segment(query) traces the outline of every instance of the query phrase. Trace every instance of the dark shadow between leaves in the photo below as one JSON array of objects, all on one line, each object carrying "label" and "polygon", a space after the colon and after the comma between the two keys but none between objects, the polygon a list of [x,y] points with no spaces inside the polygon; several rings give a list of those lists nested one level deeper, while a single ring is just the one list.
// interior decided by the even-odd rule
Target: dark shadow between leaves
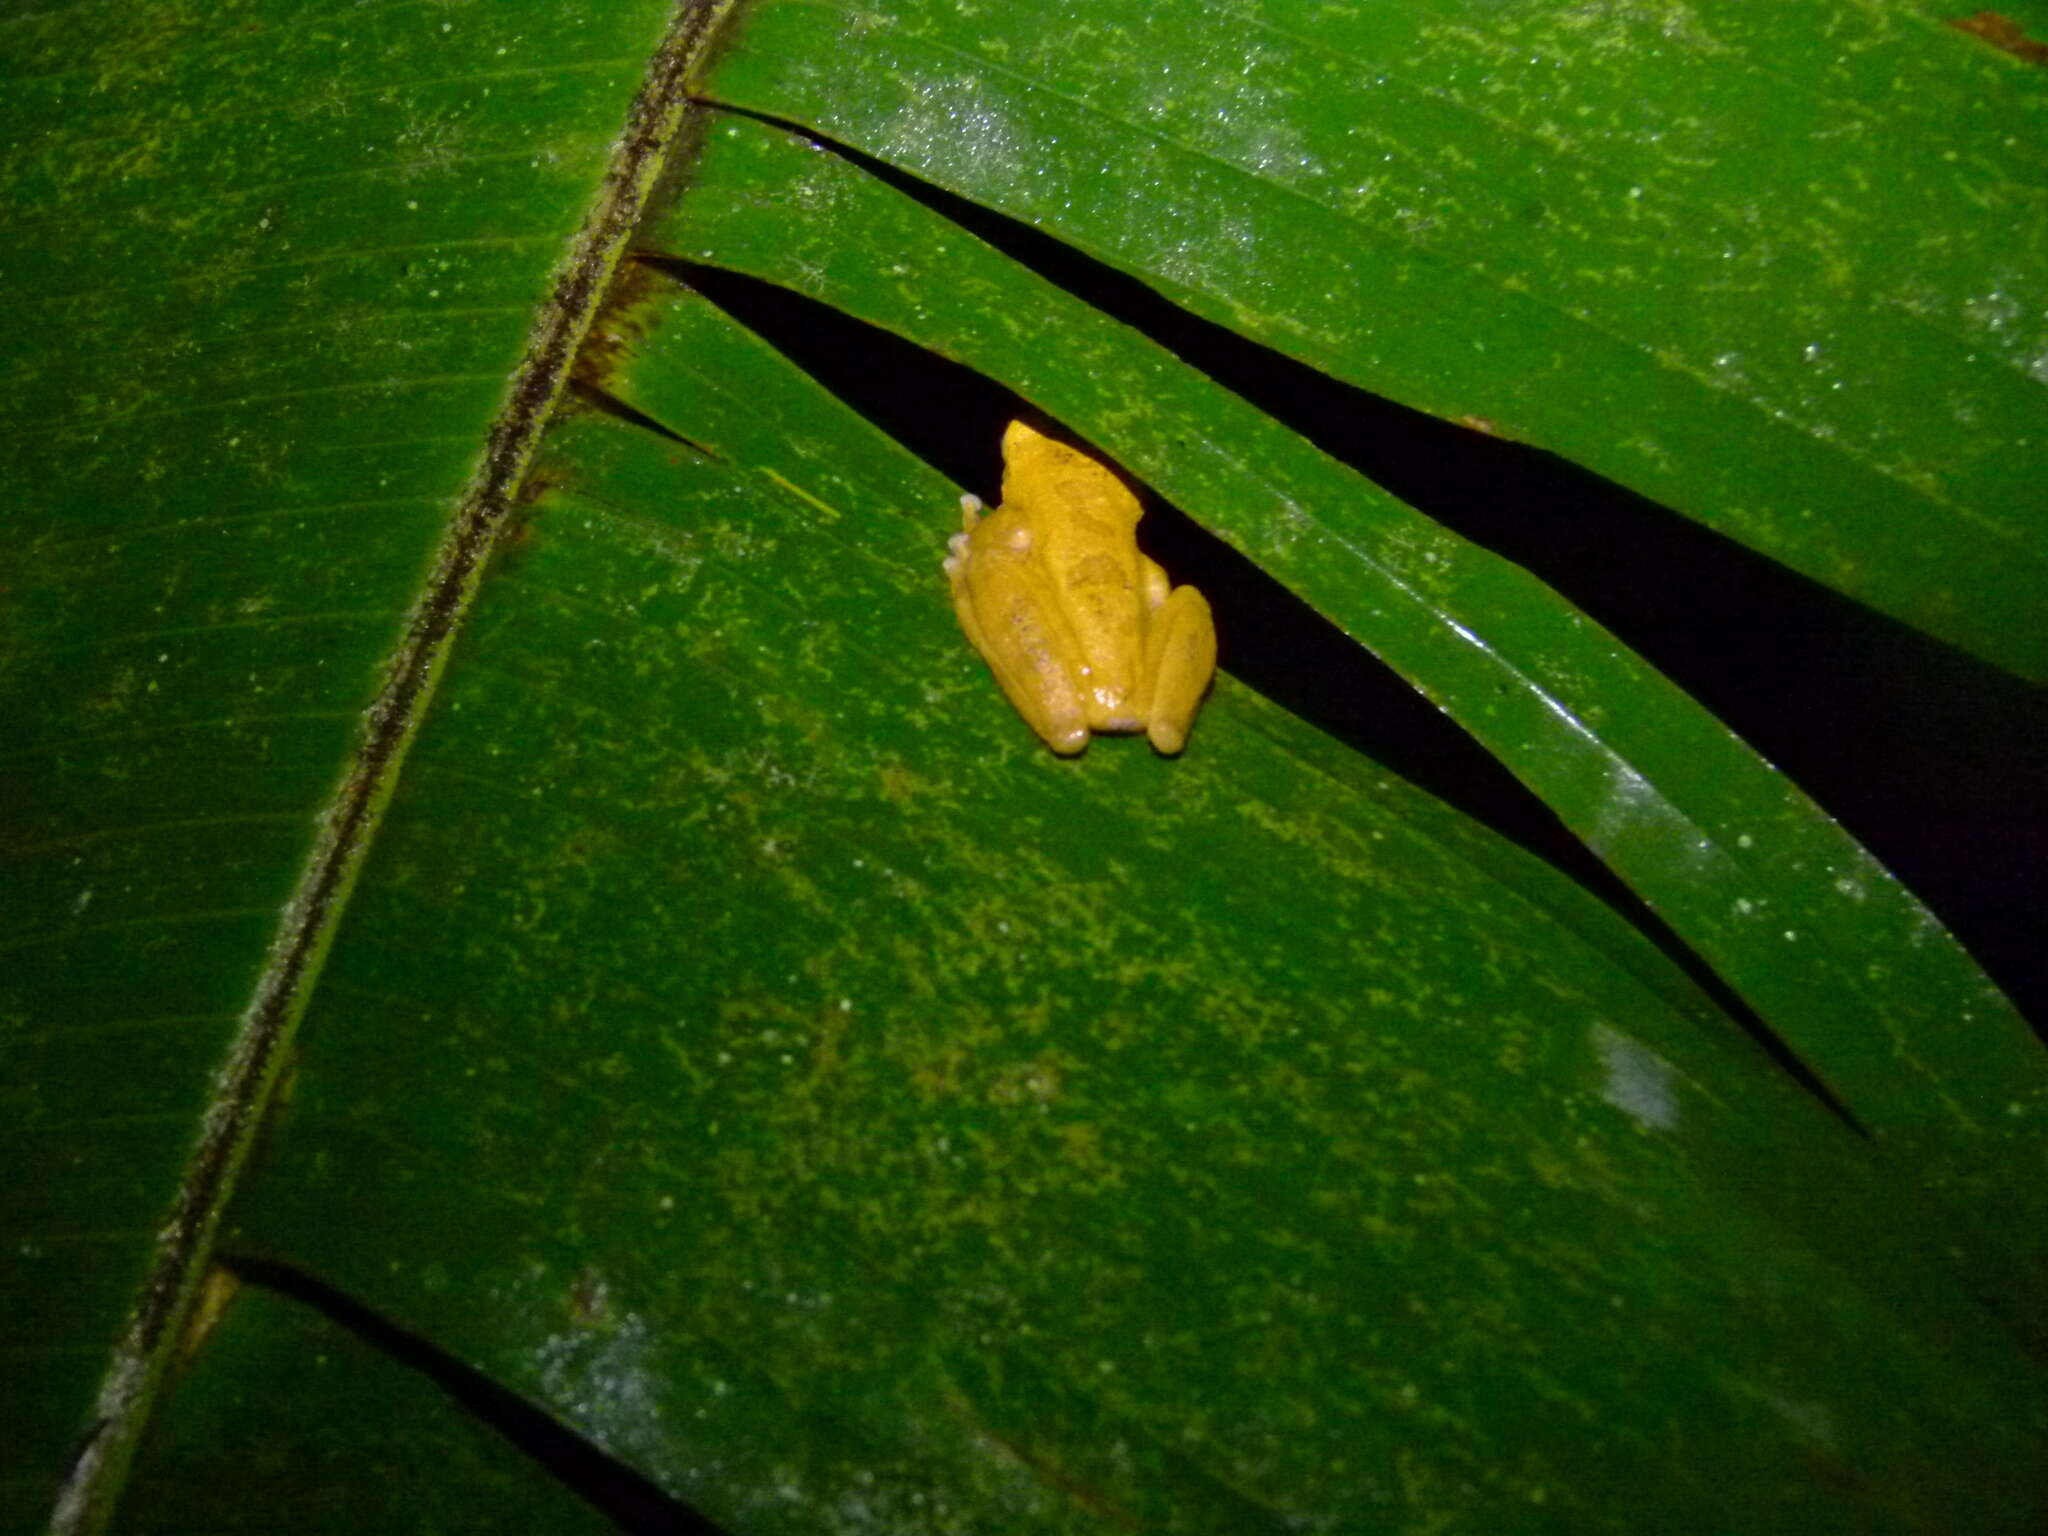
[{"label": "dark shadow between leaves", "polygon": [[[1624,640],[1807,790],[1933,908],[2048,1037],[2048,952],[2038,943],[2037,916],[2048,895],[2048,693],[1844,597],[1685,517],[1543,451],[1428,416],[1362,390],[1190,312],[1143,283],[1021,222],[967,201],[830,140],[805,136],[975,235],[1071,294],[1127,324],[1431,518],[1528,569]],[[1560,828],[1538,830],[1470,754],[1478,749],[1383,669],[1341,668],[1342,686],[1330,686],[1336,641],[1315,638],[1261,594],[1231,633],[1229,669],[1252,686],[1582,878],[1586,863],[1559,851]],[[934,371],[901,345],[865,352],[865,371],[841,369],[845,332],[813,318],[770,334],[774,301],[751,294],[745,280],[692,268],[691,282],[798,359],[877,424],[987,499],[996,474],[994,429],[1008,395],[983,379],[929,387]],[[1168,569],[1205,587],[1242,585],[1168,517],[1151,534]]]},{"label": "dark shadow between leaves", "polygon": [[724,1530],[520,1396],[425,1340],[395,1324],[325,1282],[292,1266],[257,1258],[225,1258],[221,1261],[243,1283],[260,1287],[309,1308],[397,1364],[428,1378],[465,1412],[494,1431],[630,1536],[725,1536]]},{"label": "dark shadow between leaves", "polygon": [[[1240,553],[1140,485],[1147,513],[1140,527],[1141,543],[1179,580],[1199,585],[1216,607],[1224,669],[1293,713],[1579,877],[1605,874],[1602,867],[1533,794],[1389,668]],[[1007,422],[1030,408],[1010,391],[974,372],[836,310],[752,277],[662,258],[656,263],[793,360],[851,407],[943,473],[995,505],[1000,500],[1000,437]],[[944,537],[956,524],[952,507],[934,508],[934,593]]]},{"label": "dark shadow between leaves", "polygon": [[[1140,526],[1140,542],[1176,579],[1201,587],[1216,613],[1221,667],[1273,702],[1557,868],[1617,911],[1671,959],[1778,1064],[1851,1126],[1862,1129],[1833,1095],[1682,940],[1491,754],[1368,651],[1231,546],[1140,486],[1148,513]],[[815,301],[755,278],[671,258],[642,258],[687,285],[780,351],[873,424],[992,505],[999,499],[1001,433],[1007,421],[1030,408],[1010,391],[973,371]],[[934,510],[934,602],[941,600],[936,571],[941,534],[951,527],[950,508]]]}]

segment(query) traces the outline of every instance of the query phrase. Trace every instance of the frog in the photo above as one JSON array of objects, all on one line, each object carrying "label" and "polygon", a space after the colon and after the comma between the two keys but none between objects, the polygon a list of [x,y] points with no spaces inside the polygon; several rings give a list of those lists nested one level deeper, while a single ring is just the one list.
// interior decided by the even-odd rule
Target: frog
[{"label": "frog", "polygon": [[1214,675],[1218,643],[1210,604],[1192,585],[1174,586],[1162,568],[1137,548],[1136,529],[1144,509],[1121,477],[1106,462],[1020,418],[1004,430],[1001,502],[991,513],[974,495],[961,497],[962,530],[951,536],[944,564],[959,625],[1019,714],[1053,753],[1067,758],[1083,752],[1094,734],[1144,733],[1157,753],[1180,754]]}]

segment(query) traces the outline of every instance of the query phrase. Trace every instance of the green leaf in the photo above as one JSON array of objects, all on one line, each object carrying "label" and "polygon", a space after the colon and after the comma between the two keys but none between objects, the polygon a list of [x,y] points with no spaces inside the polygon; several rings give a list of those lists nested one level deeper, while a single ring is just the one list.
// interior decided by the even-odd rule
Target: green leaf
[{"label": "green leaf", "polygon": [[[446,1371],[419,1369],[415,1342],[359,1328],[292,1294],[223,1282],[231,1310],[194,1361],[153,1446],[141,1497],[129,1506],[123,1524],[136,1531],[274,1532],[284,1517],[296,1533],[427,1530],[438,1517],[458,1526],[478,1510],[516,1511],[522,1531],[611,1532],[620,1527],[578,1496],[573,1479],[541,1465],[502,1435],[492,1413]],[[612,1512],[630,1515],[635,1504],[620,1498]],[[480,1412],[453,1411],[452,1396]],[[642,1493],[639,1504],[659,1507],[659,1497]],[[232,1476],[223,1478],[224,1447],[232,1461]]]},{"label": "green leaf", "polygon": [[[988,9],[924,0],[863,12],[806,0],[763,0],[716,80],[718,98],[812,126],[982,203],[1045,226],[1197,310],[1344,378],[1430,411],[1555,449],[1825,583],[2036,679],[2048,678],[2048,513],[2035,489],[2048,474],[2048,277],[2034,240],[2048,215],[2037,150],[2048,123],[2045,77],[1917,5],[1602,7],[1588,13],[1526,2],[1339,5],[1276,0],[1205,9],[1202,21],[1144,2]],[[857,37],[868,68],[837,67],[846,35]]]},{"label": "green leaf", "polygon": [[[1227,684],[1180,762],[1111,742],[1066,765],[1036,747],[962,650],[933,573],[948,490],[716,311],[672,301],[625,371],[635,401],[693,446],[599,417],[558,436],[549,498],[491,579],[421,740],[306,1028],[301,1080],[274,1162],[239,1211],[235,1241],[300,1262],[545,1401],[731,1529],[837,1527],[858,1501],[915,1530],[922,1496],[960,1505],[977,1525],[1357,1526],[1396,1493],[1486,1524],[1543,1504],[1563,1526],[1614,1524],[1596,1488],[1668,1464],[1669,1435],[1687,1437],[1687,1466],[1619,1523],[1680,1523],[1746,1480],[1759,1530],[1839,1517],[1836,1495],[1805,1488],[1809,1458],[1843,1456],[1880,1487],[1859,1510],[1922,1496],[1921,1446],[1998,1481],[1975,1447],[1992,1400],[2034,1387],[1934,1254],[1889,1229],[1901,1189],[1839,1125],[1726,1032],[1678,978],[1642,985],[1655,956],[1559,877]],[[443,1235],[425,1253],[364,1249],[368,1228]],[[461,909],[460,953],[417,939]],[[1957,1405],[1899,1426],[1897,1399]],[[579,1299],[595,1287],[610,1313],[578,1326]]]},{"label": "green leaf", "polygon": [[[1121,459],[1208,521],[1383,657],[1500,758],[1718,970],[1902,1161],[2013,1246],[2023,1272],[2039,1264],[2048,1214],[2042,1193],[2010,1179],[2015,1151],[2038,1148],[2048,1092],[2038,1041],[1932,916],[1806,797],[1614,639],[1521,571],[1417,516],[1183,365],[841,161],[742,119],[715,136],[699,188],[661,234],[666,247],[776,278],[1014,382],[1033,401],[1116,450]],[[844,250],[836,231],[851,218],[868,232],[859,250]],[[663,420],[663,410],[634,394],[630,402]]]},{"label": "green leaf", "polygon": [[[591,1528],[606,1512],[735,1530],[1471,1529],[2032,1530],[2042,1472],[2039,1048],[1937,919],[1679,689],[1525,573],[1431,523],[1121,323],[938,215],[895,173],[714,110],[677,135],[685,79],[723,15],[628,0],[363,10],[239,0],[46,11],[0,23],[0,281],[9,305],[0,581],[0,1135],[5,1141],[0,1530],[122,1528],[266,1529],[287,1490],[332,1528]],[[1768,17],[1439,4],[1169,14],[897,7],[852,16],[768,0],[696,93],[804,120],[1139,275],[1179,302],[1342,377],[1551,446],[1957,644],[2038,673],[2038,263],[2026,263],[2037,82],[2017,57],[1900,5]],[[955,630],[937,568],[968,464],[989,462],[1010,390],[1055,413],[1371,647],[1535,789],[1703,956],[1381,762],[1369,728],[1338,740],[1225,675],[1179,760],[1118,740],[1061,763],[1035,745]],[[889,329],[981,378],[764,342],[800,294]],[[1837,1091],[1868,1139],[1749,1040],[1725,981]],[[518,1419],[492,1385],[588,1439],[527,1465],[483,1427]],[[1341,694],[1375,664],[1336,647],[1310,681]],[[1733,228],[1743,289],[1703,279]],[[641,216],[671,148],[675,206]]]},{"label": "green leaf", "polygon": [[10,1430],[0,1457],[0,1528],[39,1525],[73,1455],[121,1457],[104,1424],[147,1394],[206,1243],[297,997],[260,988],[290,953],[306,959],[334,905],[301,876],[345,817],[335,807],[375,698],[578,229],[666,16],[655,0],[515,16],[482,4],[342,13],[280,1],[50,8],[0,23],[0,197],[5,366],[0,717],[9,721],[0,805],[0,1049],[8,1187],[0,1206],[10,1259],[0,1272]]}]

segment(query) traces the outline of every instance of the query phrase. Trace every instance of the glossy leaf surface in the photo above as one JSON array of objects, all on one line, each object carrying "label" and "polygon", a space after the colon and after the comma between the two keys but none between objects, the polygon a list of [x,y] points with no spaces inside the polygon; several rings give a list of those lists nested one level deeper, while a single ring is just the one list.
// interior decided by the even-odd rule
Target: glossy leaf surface
[{"label": "glossy leaf surface", "polygon": [[[1863,1510],[1919,1496],[1881,1469],[1942,1428],[1892,1429],[1894,1393],[1955,1406],[1947,1454],[1997,1483],[1974,1444],[1993,1392],[2032,1390],[1935,1256],[1884,1236],[1898,1189],[1849,1135],[1668,980],[1661,997],[1629,976],[1629,935],[1550,874],[1229,686],[1179,762],[1114,741],[1062,765],[1006,712],[955,632],[934,567],[949,491],[706,306],[674,297],[618,382],[674,438],[596,417],[561,434],[550,495],[488,583],[308,1021],[301,1088],[233,1241],[285,1252],[543,1400],[729,1528],[841,1526],[857,1500],[898,1528],[937,1528],[920,1496],[971,1511],[973,1527],[1356,1525],[1393,1500],[1499,1522],[1538,1504],[1560,1529],[1685,1520],[1748,1478],[1754,1529],[1829,1519],[1837,1497],[1804,1487],[1811,1455],[1841,1456],[1885,1488]],[[351,1235],[369,1223],[464,1241],[366,1253]],[[465,913],[459,950],[417,944],[451,907]],[[1595,1490],[1638,1481],[1660,1489],[1622,1512]],[[1796,1426],[1823,1403],[1824,1444]],[[1597,947],[1526,899],[1539,893]]]},{"label": "glossy leaf surface", "polygon": [[[2048,525],[2036,487],[2048,473],[2048,277],[2034,241],[2048,214],[2037,162],[2048,100],[2043,73],[1916,5],[1595,9],[1477,0],[1428,5],[1250,3],[1207,9],[1202,25],[1143,0],[997,9],[942,0],[865,11],[808,0],[765,0],[715,84],[721,99],[800,122],[1062,236],[1213,318],[1404,403],[1556,449],[1831,585],[2036,678],[2048,677]],[[858,35],[868,68],[839,69],[835,40]]]},{"label": "glossy leaf surface", "polygon": [[[1810,801],[1619,643],[1523,573],[1412,513],[1191,370],[844,163],[752,123],[733,123],[708,151],[709,184],[678,210],[666,247],[774,277],[1003,377],[1214,526],[1391,663],[1527,783],[1727,979],[1903,1161],[1978,1216],[2031,1265],[2048,1213],[2009,1179],[2012,1156],[2039,1155],[2048,1084],[2038,1040],[1932,917]],[[872,233],[860,252],[837,250],[835,229],[858,208]]]},{"label": "glossy leaf surface", "polygon": [[0,1186],[0,1296],[9,1432],[0,1438],[0,1527],[32,1528],[76,1449],[202,1127],[221,1107],[217,1075],[413,605],[647,60],[666,7],[642,2],[512,16],[486,8],[345,11],[278,0],[225,6],[100,5],[20,11],[0,22],[0,276],[6,312],[0,430],[1,716],[9,725],[0,753],[0,1164],[29,1172]]},{"label": "glossy leaf surface", "polygon": [[175,1413],[167,1414],[143,1470],[139,1495],[125,1510],[124,1529],[139,1532],[273,1533],[282,1519],[304,1534],[386,1532],[510,1523],[527,1532],[612,1532],[620,1528],[436,1383],[389,1352],[391,1340],[359,1338],[303,1303],[258,1286],[240,1287],[178,1386]]},{"label": "glossy leaf surface", "polygon": [[[1434,525],[1120,322],[956,226],[936,194],[759,122],[708,112],[535,460],[505,456],[540,351],[592,319],[569,274],[630,150],[663,142],[659,5],[362,9],[252,2],[49,10],[0,22],[0,279],[10,306],[0,558],[0,1094],[5,1152],[0,1529],[36,1529],[127,1328],[164,1284],[202,1297],[189,1333],[143,1341],[172,1377],[122,1504],[125,1529],[262,1529],[290,1490],[308,1527],[591,1529],[612,1515],[741,1531],[1299,1528],[2032,1530],[2048,1405],[2036,1362],[2040,1051],[1932,916],[1685,695],[1521,570]],[[1842,18],[1708,9],[1679,26],[1497,6],[1272,7],[1184,16],[906,5],[858,14],[765,0],[704,94],[811,120],[1345,378],[1554,447],[2021,672],[2040,659],[2036,265],[2024,263],[2036,84],[2013,56],[1897,5]],[[1547,798],[1881,1135],[1875,1148],[1787,1075],[1651,928],[1380,761],[1372,729],[1329,737],[1226,676],[1179,760],[1118,740],[1062,764],[1035,747],[952,626],[936,564],[1010,391],[1054,414],[1378,652]],[[750,331],[733,272],[765,278],[753,324],[817,300],[969,366],[924,396],[882,332],[849,369]],[[205,1162],[222,1121],[270,1111],[219,1241],[254,1283],[216,1288],[208,1239],[151,1271],[181,1186],[211,1220],[236,1179]],[[578,1432],[619,1502],[485,1432],[464,1369]],[[274,1057],[236,1078],[229,1045],[293,943],[310,955]],[[443,580],[492,466],[503,524],[478,580]],[[308,902],[308,874],[350,804],[364,854]],[[902,421],[961,405],[997,412],[959,448]],[[393,705],[407,646],[445,619],[460,636]],[[1377,665],[1331,639],[1326,697]]]}]

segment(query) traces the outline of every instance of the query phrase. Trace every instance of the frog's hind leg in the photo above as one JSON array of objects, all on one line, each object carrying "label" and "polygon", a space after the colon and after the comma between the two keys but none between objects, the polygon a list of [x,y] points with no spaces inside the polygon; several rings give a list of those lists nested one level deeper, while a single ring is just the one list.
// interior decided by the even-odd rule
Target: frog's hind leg
[{"label": "frog's hind leg", "polygon": [[1076,647],[1051,588],[1022,557],[1022,552],[995,545],[949,565],[956,615],[965,634],[989,666],[1006,697],[1039,737],[1056,753],[1066,757],[1083,751],[1090,736],[1079,683],[1066,659]]},{"label": "frog's hind leg", "polygon": [[1147,736],[1153,747],[1162,754],[1175,755],[1184,748],[1195,715],[1213,679],[1218,648],[1210,605],[1200,592],[1191,586],[1174,587],[1150,617],[1143,675],[1150,685]]}]

